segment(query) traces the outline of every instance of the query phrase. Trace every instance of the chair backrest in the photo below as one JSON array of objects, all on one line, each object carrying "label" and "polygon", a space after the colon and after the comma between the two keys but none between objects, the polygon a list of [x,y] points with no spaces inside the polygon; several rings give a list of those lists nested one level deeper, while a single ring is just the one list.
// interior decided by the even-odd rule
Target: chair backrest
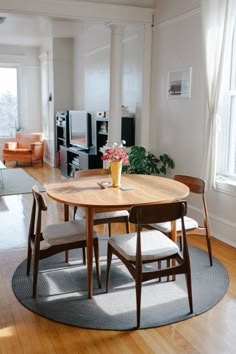
[{"label": "chair backrest", "polygon": [[187,211],[187,201],[179,201],[177,202],[161,204],[152,204],[139,206],[135,206],[131,208],[129,219],[130,222],[136,224],[144,225],[177,220],[182,218],[186,215]]},{"label": "chair backrest", "polygon": [[204,216],[204,226],[208,231],[209,235],[210,233],[210,229],[209,222],[208,211],[206,202],[205,191],[205,181],[200,178],[190,176],[182,175],[175,175],[174,178],[174,180],[178,181],[188,186],[190,190],[191,193],[200,194],[202,197],[203,208]]},{"label": "chair backrest", "polygon": [[38,188],[37,185],[32,186],[33,202],[31,214],[29,229],[29,235],[35,235],[33,234],[40,235],[41,233],[42,213],[42,211],[47,211],[47,205],[44,196],[40,193]]},{"label": "chair backrest", "polygon": [[103,175],[108,175],[109,173],[109,169],[89,169],[85,170],[80,170],[75,172],[74,174],[74,178],[90,176]]},{"label": "chair backrest", "polygon": [[184,184],[188,186],[190,190],[190,192],[198,194],[204,194],[205,190],[205,181],[200,178],[190,176],[182,175],[175,175],[173,179]]},{"label": "chair backrest", "polygon": [[141,237],[142,225],[149,224],[171,221],[181,219],[183,248],[183,256],[185,260],[189,259],[189,255],[185,228],[184,221],[184,217],[187,212],[187,201],[177,201],[177,202],[161,204],[152,204],[140,206],[135,206],[131,209],[130,213],[129,222],[136,224],[137,230],[137,242],[136,247],[137,261],[140,265],[141,259]]},{"label": "chair backrest", "polygon": [[18,143],[18,147],[21,148],[30,148],[32,143],[41,142],[41,144],[44,140],[44,134],[42,133],[30,133],[16,132],[16,142]]}]

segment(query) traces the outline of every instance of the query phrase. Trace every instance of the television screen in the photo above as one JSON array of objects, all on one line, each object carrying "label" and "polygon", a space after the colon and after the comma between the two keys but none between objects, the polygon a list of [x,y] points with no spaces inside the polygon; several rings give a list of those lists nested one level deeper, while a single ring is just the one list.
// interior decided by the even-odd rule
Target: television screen
[{"label": "television screen", "polygon": [[70,133],[70,144],[74,146],[76,146],[80,148],[87,149],[91,146],[91,116],[88,112],[82,111],[69,111]]}]

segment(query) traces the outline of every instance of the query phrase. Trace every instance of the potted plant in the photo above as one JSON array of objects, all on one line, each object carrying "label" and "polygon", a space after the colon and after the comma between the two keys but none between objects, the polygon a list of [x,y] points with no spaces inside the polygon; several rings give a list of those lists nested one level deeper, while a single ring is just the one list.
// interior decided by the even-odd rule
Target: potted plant
[{"label": "potted plant", "polygon": [[158,174],[166,175],[168,169],[174,169],[174,162],[167,154],[163,154],[158,157],[151,153],[146,151],[145,147],[139,146],[132,146],[129,153],[128,152],[129,163],[123,166],[123,172],[133,174],[147,174],[145,175],[153,174],[160,175]]}]

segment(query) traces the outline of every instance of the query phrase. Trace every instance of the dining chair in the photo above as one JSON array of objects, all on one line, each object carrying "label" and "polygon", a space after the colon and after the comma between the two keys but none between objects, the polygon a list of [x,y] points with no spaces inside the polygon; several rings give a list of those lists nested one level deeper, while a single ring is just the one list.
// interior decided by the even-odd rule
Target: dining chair
[{"label": "dining chair", "polygon": [[[212,266],[213,262],[211,246],[211,236],[209,222],[208,212],[205,194],[205,181],[200,178],[190,176],[182,175],[175,175],[173,179],[188,186],[191,193],[199,195],[201,199],[203,218],[203,226],[200,226],[196,220],[187,216],[184,217],[185,227],[187,236],[189,234],[204,236],[206,237],[210,266]],[[157,223],[150,225],[153,228],[157,229],[162,232],[166,234],[170,234],[171,229],[171,225],[170,221],[165,223]],[[180,236],[181,223],[180,220],[177,220],[176,225],[176,231],[178,236]],[[181,237],[180,239],[180,245],[181,243]]]},{"label": "dining chair", "polygon": [[[190,313],[193,312],[191,277],[190,261],[184,222],[184,216],[186,215],[187,205],[185,201],[173,202],[175,203],[157,204],[139,206],[135,206],[131,209],[130,214],[129,221],[136,225],[136,232],[128,234],[115,235],[108,240],[107,258],[106,290],[108,293],[110,276],[112,255],[115,254],[124,264],[135,281],[136,293],[136,305],[137,327],[140,327],[141,301],[141,297],[142,283],[157,278],[168,277],[171,275],[185,274],[187,286],[187,290]],[[181,219],[181,225],[183,240],[183,250],[181,253],[177,244],[170,239],[167,235],[157,230],[146,230],[142,231],[142,225],[158,222],[171,221]],[[152,267],[145,267],[145,263],[152,263]],[[160,260],[162,263],[162,267],[159,266]]]},{"label": "dining chair", "polygon": [[[78,221],[77,220],[54,224],[48,224],[42,231],[42,212],[47,211],[47,206],[45,198],[39,191],[38,187],[35,184],[32,189],[33,199],[32,209],[28,235],[27,271],[27,275],[29,276],[31,267],[32,255],[33,257],[33,297],[36,297],[37,282],[39,269],[39,260],[46,258],[61,252],[79,248],[86,248],[86,226],[84,220]],[[98,286],[101,287],[101,275],[99,259],[99,248],[97,234],[94,230],[94,235],[93,242],[96,265],[97,276],[98,282]],[[47,243],[47,246],[43,245],[43,241]]]},{"label": "dining chair", "polygon": [[[111,224],[114,223],[125,223],[126,227],[126,233],[129,233],[129,212],[126,210],[119,210],[121,211],[116,211],[101,213],[95,213],[94,218],[94,225],[108,224],[108,229],[109,237],[111,237]],[[74,177],[75,178],[79,178],[100,175],[98,176],[104,175],[104,176],[109,174],[109,169],[90,169],[86,170],[80,170],[75,172]],[[85,218],[85,213],[83,209],[84,208],[80,208],[74,207],[74,220],[77,212],[79,218]]]}]

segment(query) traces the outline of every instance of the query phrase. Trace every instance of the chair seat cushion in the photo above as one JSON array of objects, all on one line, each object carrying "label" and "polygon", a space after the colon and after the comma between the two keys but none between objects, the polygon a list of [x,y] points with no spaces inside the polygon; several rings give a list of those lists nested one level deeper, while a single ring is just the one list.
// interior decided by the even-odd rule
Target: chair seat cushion
[{"label": "chair seat cushion", "polygon": [[[123,217],[127,216],[127,217],[129,216],[129,212],[126,210],[122,210],[120,211],[109,212],[101,213],[95,213],[94,218],[94,220],[106,219]],[[76,212],[76,219],[84,219],[85,217],[85,212],[83,208],[78,208]]]},{"label": "chair seat cushion", "polygon": [[[161,223],[149,224],[156,229],[164,233],[170,233],[171,231],[171,223],[169,222],[164,222],[162,223]],[[185,216],[184,218],[185,228],[187,230],[198,228],[198,222],[195,220],[189,217]],[[176,222],[176,232],[181,231],[181,221],[179,218]]]},{"label": "chair seat cushion", "polygon": [[[43,238],[51,245],[59,245],[61,244],[74,242],[86,240],[86,227],[85,222],[81,220],[81,221],[74,220],[74,221],[65,222],[57,224],[47,225],[43,232]],[[98,236],[95,230],[94,233],[94,238]]]},{"label": "chair seat cushion", "polygon": [[[143,261],[157,260],[166,257],[173,255],[179,252],[179,248],[176,243],[171,240],[165,235],[161,232],[157,230],[150,230],[141,232],[142,258]],[[115,235],[108,241],[111,246],[124,256],[127,260],[131,261],[135,261],[136,257],[136,241],[137,237],[136,233],[132,233],[128,234]]]}]

